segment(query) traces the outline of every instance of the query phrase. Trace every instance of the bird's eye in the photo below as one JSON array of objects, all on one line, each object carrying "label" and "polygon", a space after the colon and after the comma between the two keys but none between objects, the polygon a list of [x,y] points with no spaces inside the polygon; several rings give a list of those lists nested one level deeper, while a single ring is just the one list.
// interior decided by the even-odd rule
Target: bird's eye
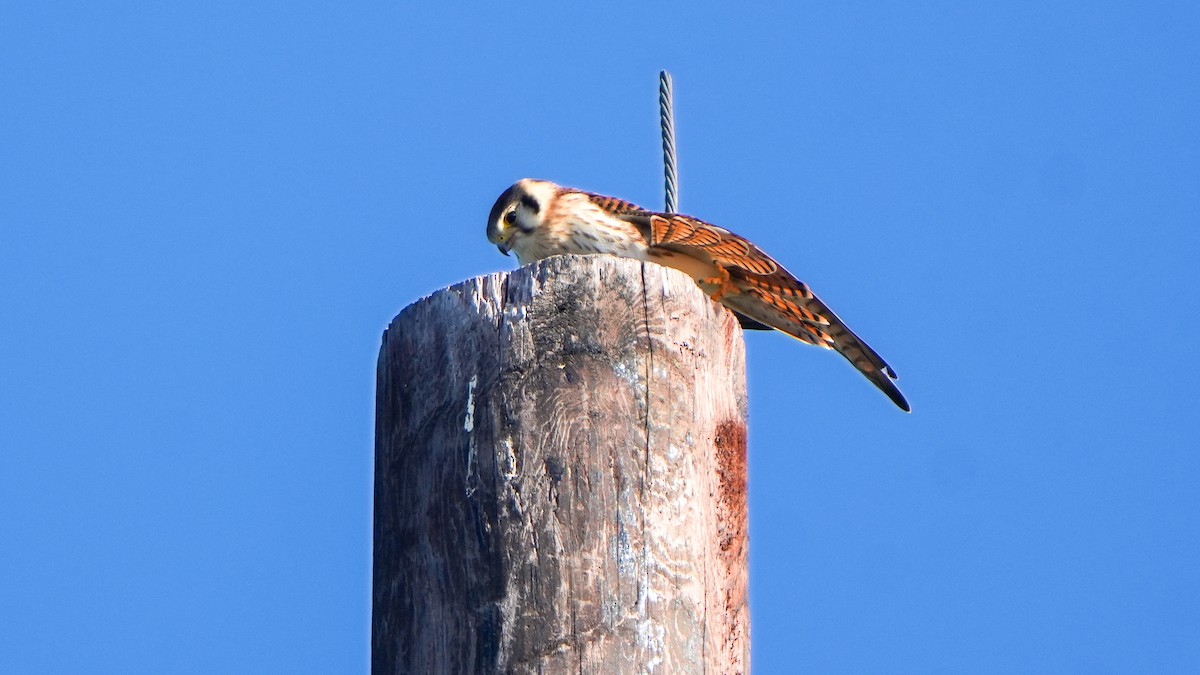
[{"label": "bird's eye", "polygon": [[504,216],[504,222],[508,225],[514,225],[516,218],[515,210],[509,210]]}]

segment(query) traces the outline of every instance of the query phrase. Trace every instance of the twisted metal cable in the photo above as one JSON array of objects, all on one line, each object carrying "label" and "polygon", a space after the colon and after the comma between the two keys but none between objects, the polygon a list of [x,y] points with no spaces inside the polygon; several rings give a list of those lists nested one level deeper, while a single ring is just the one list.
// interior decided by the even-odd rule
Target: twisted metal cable
[{"label": "twisted metal cable", "polygon": [[664,168],[665,187],[665,211],[669,213],[675,213],[677,209],[678,197],[677,164],[673,110],[673,99],[672,80],[670,74],[665,70],[661,70],[659,77],[659,98]]}]

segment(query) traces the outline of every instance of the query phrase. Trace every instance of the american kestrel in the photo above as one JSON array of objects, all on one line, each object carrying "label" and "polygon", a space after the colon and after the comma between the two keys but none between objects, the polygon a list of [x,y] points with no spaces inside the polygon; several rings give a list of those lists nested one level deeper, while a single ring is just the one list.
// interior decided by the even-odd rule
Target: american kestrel
[{"label": "american kestrel", "polygon": [[488,217],[487,236],[504,254],[514,253],[522,265],[560,254],[609,254],[662,264],[682,271],[694,278],[703,290],[737,315],[744,328],[777,330],[809,344],[837,351],[902,409],[910,412],[910,406],[892,381],[897,377],[893,369],[848,327],[805,285],[752,243],[727,230],[689,216],[649,211],[626,201],[564,187],[545,181],[523,178],[500,195]]}]

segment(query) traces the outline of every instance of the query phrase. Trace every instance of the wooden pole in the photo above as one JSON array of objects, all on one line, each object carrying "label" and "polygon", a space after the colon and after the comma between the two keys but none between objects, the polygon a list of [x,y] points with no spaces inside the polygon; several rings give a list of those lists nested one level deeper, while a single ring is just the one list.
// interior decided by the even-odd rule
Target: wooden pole
[{"label": "wooden pole", "polygon": [[386,331],[378,361],[372,639],[372,673],[635,673],[745,673],[749,666],[744,347],[737,321],[682,273],[661,266],[607,256],[566,256],[456,284],[406,307]]}]

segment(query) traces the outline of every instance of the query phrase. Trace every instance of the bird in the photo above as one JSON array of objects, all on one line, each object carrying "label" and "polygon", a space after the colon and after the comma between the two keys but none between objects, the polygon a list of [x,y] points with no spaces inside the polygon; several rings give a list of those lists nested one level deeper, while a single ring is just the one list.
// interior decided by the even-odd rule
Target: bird
[{"label": "bird", "polygon": [[688,215],[647,210],[625,200],[561,186],[549,181],[526,178],[518,181],[500,195],[488,216],[487,237],[504,255],[515,254],[521,266],[557,255],[585,255],[608,254],[660,264],[688,273],[709,296],[733,312],[745,329],[778,330],[807,344],[838,352],[903,411],[912,412],[909,404],[893,381],[898,378],[894,370],[841,320],[810,288],[750,241],[730,231]]}]

